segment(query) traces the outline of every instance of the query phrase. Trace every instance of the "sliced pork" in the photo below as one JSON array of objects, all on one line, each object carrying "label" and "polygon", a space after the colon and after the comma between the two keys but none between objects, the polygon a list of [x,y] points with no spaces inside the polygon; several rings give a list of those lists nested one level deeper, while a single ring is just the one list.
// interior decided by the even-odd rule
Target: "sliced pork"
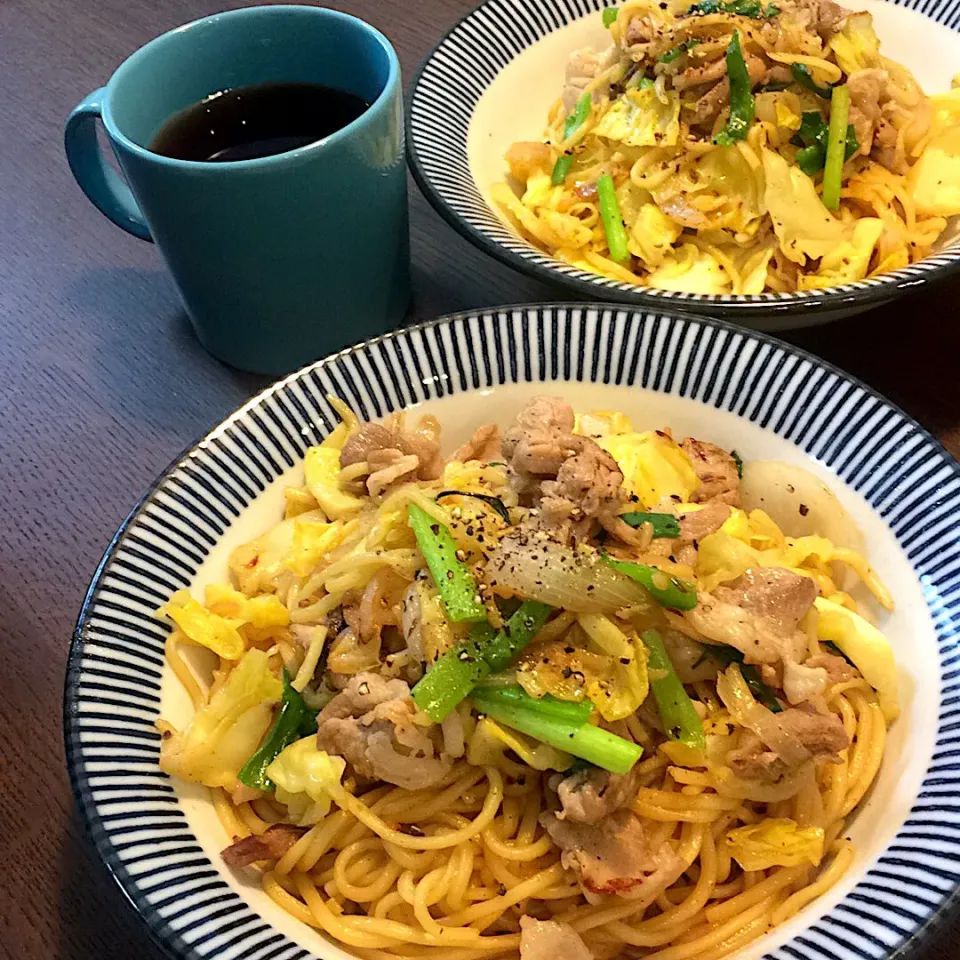
[{"label": "sliced pork", "polygon": [[331,700],[318,716],[317,742],[319,749],[344,758],[360,776],[381,780],[412,790],[436,786],[449,772],[453,762],[433,737],[439,735],[439,729],[420,726],[415,721],[416,709],[407,683],[398,679],[386,681],[376,674],[362,673],[351,678],[344,690]]},{"label": "sliced pork", "polygon": [[681,443],[681,448],[689,457],[700,481],[700,485],[692,496],[694,502],[718,501],[735,507],[739,506],[739,487],[740,479],[736,461],[730,454],[714,444],[689,437]]},{"label": "sliced pork", "polygon": [[557,815],[558,819],[588,824],[596,824],[605,817],[625,806],[635,797],[637,789],[637,778],[631,773],[620,775],[596,768],[587,768],[564,777],[555,785],[562,809]]},{"label": "sliced pork", "polygon": [[221,854],[222,858],[227,865],[235,868],[249,865],[264,860],[275,860],[284,856],[300,837],[305,834],[307,828],[286,824],[275,824],[260,835],[252,835],[243,839],[235,838],[232,844],[223,850]]},{"label": "sliced pork", "polygon": [[640,819],[629,810],[621,809],[605,817],[596,824],[587,824],[560,818],[554,813],[542,814],[541,821],[550,836],[562,851],[561,863],[576,872],[585,891],[596,894],[614,894],[631,899],[641,898],[652,885],[672,882],[683,872],[684,864],[668,842],[655,847],[647,829]]}]

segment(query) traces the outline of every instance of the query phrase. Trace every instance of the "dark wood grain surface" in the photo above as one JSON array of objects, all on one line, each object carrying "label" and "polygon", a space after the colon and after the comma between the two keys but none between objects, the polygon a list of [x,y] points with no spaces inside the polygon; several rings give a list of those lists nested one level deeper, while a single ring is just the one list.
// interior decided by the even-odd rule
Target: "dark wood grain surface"
[{"label": "dark wood grain surface", "polygon": [[[0,709],[0,956],[28,960],[159,960],[161,953],[98,861],[75,812],[65,773],[61,732],[61,690],[69,638],[85,588],[110,537],[147,485],[187,445],[265,383],[264,379],[230,370],[209,357],[196,342],[153,247],[123,234],[90,206],[72,180],[61,152],[62,122],[75,101],[102,83],[128,53],[161,31],[222,8],[215,0],[0,0],[0,635],[3,666]],[[915,294],[897,305],[791,338],[884,392],[928,428],[956,455],[960,452],[960,397],[956,376],[960,341],[954,308],[960,283]],[[446,226],[411,186],[415,298],[409,319],[423,319],[454,310],[503,303],[565,298],[564,292],[524,278],[482,256]],[[348,0],[342,7],[378,25],[396,44],[407,79],[438,36],[470,7],[470,0]],[[945,960],[960,953],[960,925],[955,920],[925,942],[919,960]]]}]

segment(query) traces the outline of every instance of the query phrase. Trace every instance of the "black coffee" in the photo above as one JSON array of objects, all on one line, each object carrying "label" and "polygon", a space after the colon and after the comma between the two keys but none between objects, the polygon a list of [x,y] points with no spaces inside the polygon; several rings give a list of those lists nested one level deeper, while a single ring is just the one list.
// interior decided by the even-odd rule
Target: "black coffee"
[{"label": "black coffee", "polygon": [[226,162],[246,160],[280,154],[323,139],[351,123],[368,109],[369,104],[354,93],[317,84],[299,83],[273,83],[230,89],[214,94],[176,114],[165,123],[148,146],[151,151],[175,159],[195,161]]}]

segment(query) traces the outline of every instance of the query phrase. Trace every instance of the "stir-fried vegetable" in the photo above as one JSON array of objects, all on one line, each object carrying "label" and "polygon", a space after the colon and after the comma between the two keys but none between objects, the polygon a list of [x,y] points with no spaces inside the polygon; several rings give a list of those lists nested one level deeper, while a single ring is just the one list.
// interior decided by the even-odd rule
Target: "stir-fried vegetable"
[{"label": "stir-fried vegetable", "polygon": [[314,736],[307,736],[286,746],[267,767],[265,774],[268,783],[275,786],[275,799],[286,806],[292,818],[300,825],[311,825],[318,822],[329,813],[332,801],[330,790],[332,786],[340,783],[346,767],[346,761],[338,756],[331,756],[319,749]]},{"label": "stir-fried vegetable", "polygon": [[648,668],[651,688],[666,732],[669,737],[695,749],[704,749],[706,744],[702,721],[678,676],[665,649],[661,635],[655,629],[644,632],[642,639],[649,652]]},{"label": "stir-fried vegetable", "polygon": [[692,582],[671,576],[654,566],[616,559],[608,554],[604,554],[604,559],[610,566],[644,586],[657,602],[663,606],[675,609],[686,610],[692,609],[697,605],[696,588]]},{"label": "stir-fried vegetable", "polygon": [[598,200],[611,258],[615,261],[622,262],[629,260],[630,254],[627,245],[627,237],[612,177],[608,174],[604,174],[597,181]]},{"label": "stir-fried vegetable", "polygon": [[636,511],[623,514],[619,517],[631,527],[640,527],[647,522],[652,526],[654,538],[677,538],[681,532],[678,518],[671,514],[661,513]]},{"label": "stir-fried vegetable", "polygon": [[518,687],[481,687],[471,694],[476,709],[499,722],[558,749],[615,773],[627,774],[642,754],[642,748],[637,745],[586,722],[582,715],[583,704],[566,704],[559,701],[545,702],[530,697]]},{"label": "stir-fried vegetable", "polygon": [[573,547],[551,540],[529,544],[521,537],[505,537],[491,555],[486,566],[486,579],[493,590],[499,594],[520,596],[576,613],[600,613],[649,602],[649,595],[639,584],[604,563],[599,552],[587,546]]},{"label": "stir-fried vegetable", "polygon": [[292,686],[285,667],[282,676],[282,695],[281,708],[272,727],[263,743],[240,770],[237,779],[248,787],[270,792],[275,786],[266,773],[267,768],[283,750],[296,740],[316,731],[316,714],[307,707],[301,695]]},{"label": "stir-fried vegetable", "polygon": [[[830,128],[818,111],[803,112],[800,127],[792,142],[805,144],[803,149],[799,150],[796,157],[797,163],[803,172],[812,177],[816,173],[823,169],[825,162]],[[849,160],[860,148],[853,124],[848,124],[844,149],[844,161]]]},{"label": "stir-fried vegetable", "polygon": [[281,699],[283,687],[280,680],[272,673],[267,652],[256,649],[247,651],[206,705],[196,712],[186,728],[179,732],[163,721],[157,722],[162,734],[159,766],[164,772],[182,779],[212,787],[233,787],[238,773],[246,760],[256,749],[271,723],[273,705]]},{"label": "stir-fried vegetable", "polygon": [[846,157],[850,95],[849,87],[842,85],[833,87],[828,138],[822,188],[822,202],[828,209],[835,210],[839,208],[843,167]]},{"label": "stir-fried vegetable", "polygon": [[619,10],[615,7],[607,7],[602,12],[602,21],[604,26],[608,28],[616,21]]},{"label": "stir-fried vegetable", "polygon": [[717,134],[715,141],[718,145],[729,146],[737,141],[745,139],[755,116],[755,103],[751,91],[750,77],[742,51],[739,32],[735,31],[726,52],[726,61],[730,92],[730,110],[728,119],[723,129]]},{"label": "stir-fried vegetable", "polygon": [[704,649],[706,654],[725,666],[735,663],[739,664],[742,676],[747,685],[761,703],[774,713],[779,713],[783,709],[773,692],[761,679],[755,666],[744,663],[744,653],[731,646],[706,645]]},{"label": "stir-fried vegetable", "polygon": [[[569,139],[586,120],[589,115],[592,101],[590,94],[583,94],[577,102],[574,109],[567,117],[564,128],[564,140]],[[573,156],[569,154],[564,154],[557,159],[551,175],[551,182],[555,185],[561,185],[568,175],[573,163]]]},{"label": "stir-fried vegetable", "polygon": [[466,697],[478,682],[491,674],[504,669],[541,629],[552,608],[529,599],[522,604],[509,619],[502,630],[498,631],[486,623],[475,626],[468,639],[445,652],[415,686],[412,694],[415,702],[430,718],[439,723]]},{"label": "stir-fried vegetable", "polygon": [[774,18],[780,13],[780,9],[774,4],[770,4],[765,7],[757,0],[700,0],[688,8],[687,15],[705,15],[717,13],[727,13],[754,19]]},{"label": "stir-fried vegetable", "polygon": [[820,86],[814,79],[810,68],[806,64],[794,63],[791,66],[791,71],[794,81],[805,87],[824,99],[831,99],[832,89],[830,86]]},{"label": "stir-fried vegetable", "polygon": [[691,38],[682,42],[657,58],[660,63],[671,63],[675,61],[684,53],[699,45],[701,41],[695,38]]},{"label": "stir-fried vegetable", "polygon": [[821,827],[811,827],[801,828],[795,821],[788,819],[765,819],[758,823],[751,824],[729,831],[726,837],[726,847],[731,856],[747,871],[758,871],[778,866],[785,867],[798,866],[806,862],[819,867],[824,851],[825,832]]},{"label": "stir-fried vegetable", "polygon": [[434,580],[450,619],[456,622],[481,622],[486,620],[486,609],[478,593],[476,581],[466,564],[458,558],[456,542],[448,529],[436,521],[420,507],[410,503],[408,507],[408,518],[419,548]]}]

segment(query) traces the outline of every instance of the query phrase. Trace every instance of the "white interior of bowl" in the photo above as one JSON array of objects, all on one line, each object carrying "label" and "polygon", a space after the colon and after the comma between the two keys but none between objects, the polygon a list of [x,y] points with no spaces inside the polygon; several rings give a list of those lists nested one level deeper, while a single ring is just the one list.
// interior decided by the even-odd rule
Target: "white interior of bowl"
[{"label": "white interior of bowl", "polygon": [[[891,532],[860,495],[847,488],[825,468],[788,441],[729,412],[718,410],[696,401],[634,388],[560,382],[552,384],[523,384],[455,395],[425,406],[444,424],[444,449],[451,450],[466,439],[475,427],[488,421],[509,422],[528,397],[545,393],[561,394],[578,409],[619,409],[628,413],[638,430],[670,426],[677,436],[693,435],[739,451],[745,459],[776,459],[813,469],[829,484],[864,532],[869,558],[897,598],[896,612],[879,616],[878,622],[895,647],[900,671],[902,715],[891,730],[881,772],[873,789],[847,833],[856,846],[856,861],[840,883],[795,918],[737,954],[743,960],[754,960],[802,931],[848,893],[885,848],[908,815],[933,752],[938,715],[940,675],[936,638],[917,577]],[[219,853],[230,841],[220,826],[205,788],[176,782],[175,786],[185,814],[202,847],[229,884],[269,923],[324,960],[345,960],[350,956],[276,906],[252,880],[224,869]],[[302,481],[302,467],[296,466],[279,477],[228,529],[199,570],[191,589],[200,593],[206,583],[227,580],[227,559],[230,551],[264,531],[282,518],[284,486]],[[164,671],[160,714],[180,728],[193,712],[185,692],[170,670]],[[163,898],[162,886],[147,899]]]},{"label": "white interior of bowl", "polygon": [[[589,46],[600,51],[610,45],[609,32],[603,27],[600,13],[591,13],[548,35],[527,48],[499,73],[477,103],[468,132],[467,151],[470,170],[481,195],[507,226],[513,229],[500,207],[492,201],[492,186],[508,178],[504,154],[513,142],[541,139],[545,130],[548,111],[563,90],[566,62],[573,51]],[[907,66],[927,93],[947,92],[960,62],[960,34],[915,11],[881,0],[851,0],[847,6],[872,12],[883,55]],[[949,231],[951,246],[957,243],[956,231]]]}]

